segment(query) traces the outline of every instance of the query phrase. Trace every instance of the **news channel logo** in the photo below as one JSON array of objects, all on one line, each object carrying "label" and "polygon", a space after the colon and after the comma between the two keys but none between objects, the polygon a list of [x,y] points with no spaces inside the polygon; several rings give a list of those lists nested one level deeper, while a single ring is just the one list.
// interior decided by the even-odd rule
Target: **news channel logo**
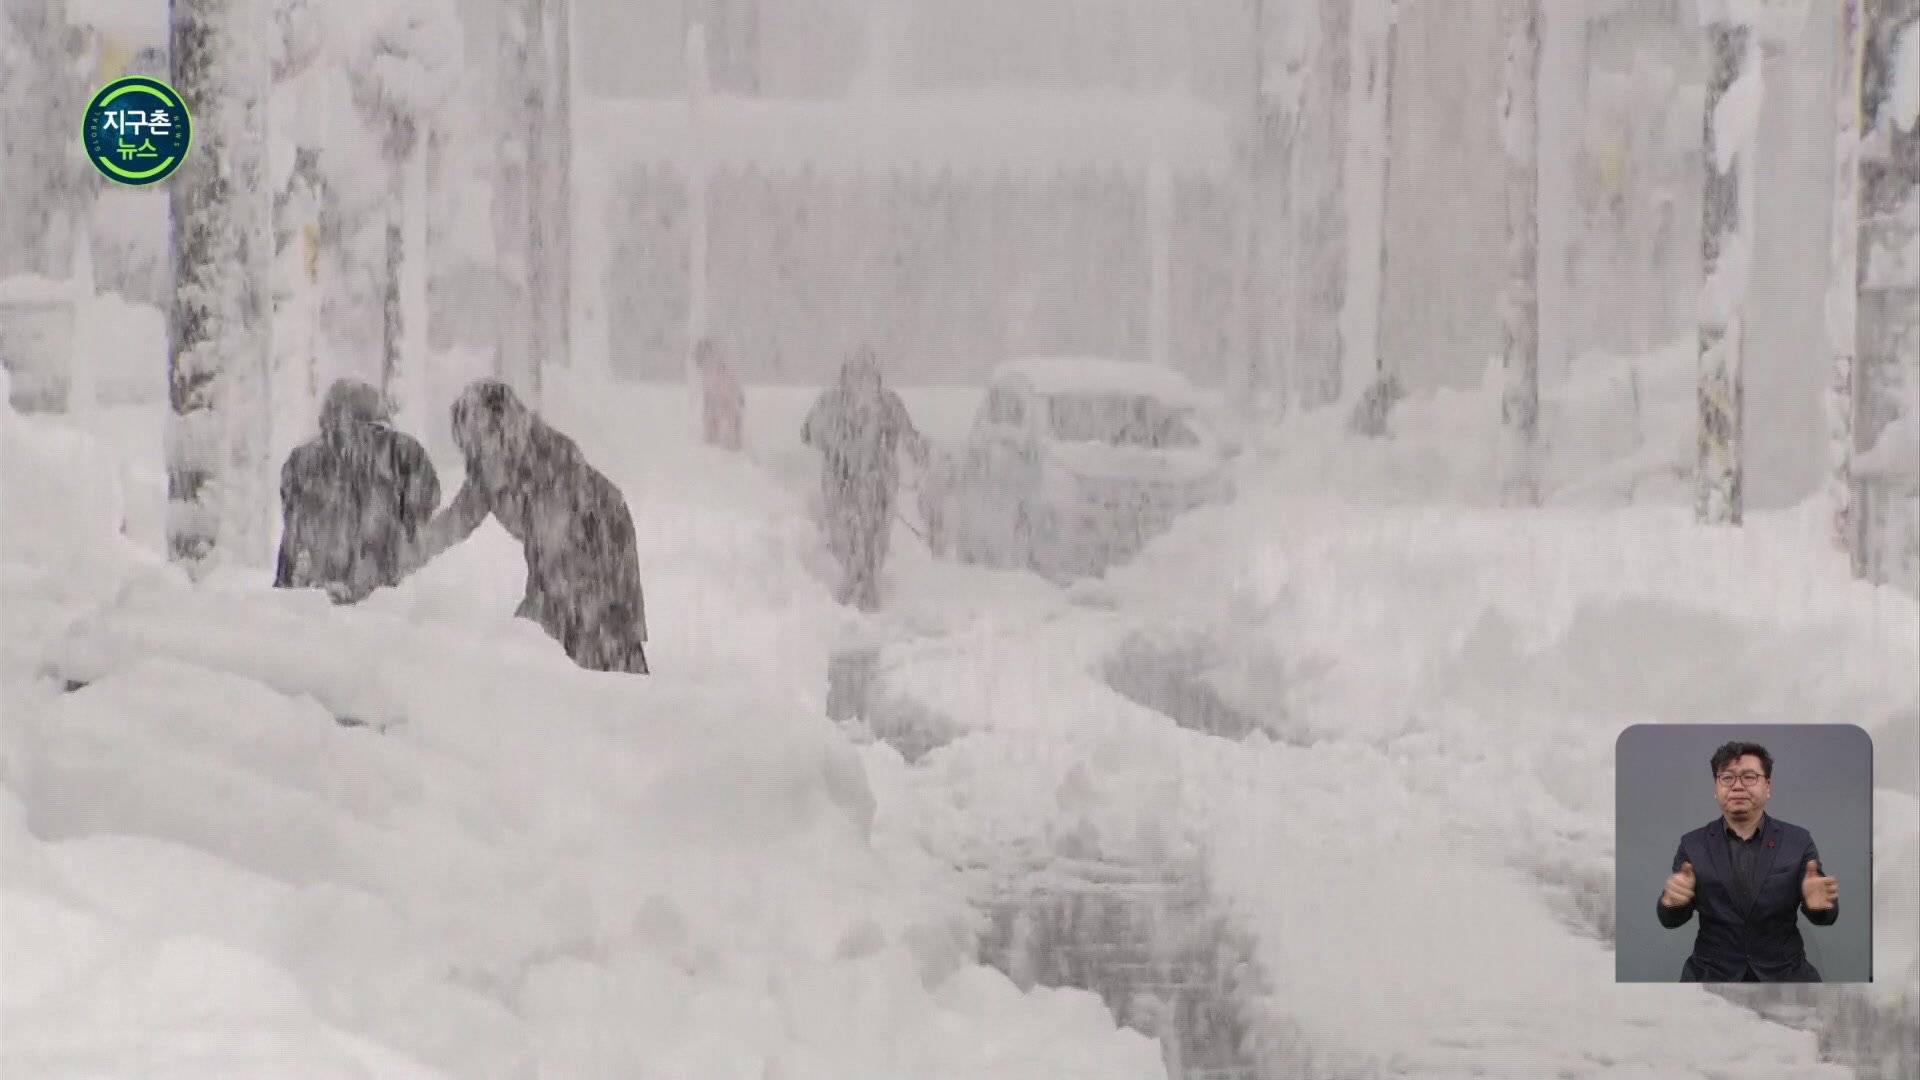
[{"label": "news channel logo", "polygon": [[92,98],[85,112],[82,135],[87,157],[104,176],[118,184],[144,186],[158,183],[174,173],[186,159],[191,143],[192,121],[184,100],[161,80],[144,76],[126,76],[110,82]]}]

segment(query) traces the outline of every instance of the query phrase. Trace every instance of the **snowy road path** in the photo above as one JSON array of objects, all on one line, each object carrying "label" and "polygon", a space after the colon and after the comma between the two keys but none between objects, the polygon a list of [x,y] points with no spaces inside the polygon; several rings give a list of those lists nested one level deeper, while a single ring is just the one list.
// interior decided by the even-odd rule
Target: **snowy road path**
[{"label": "snowy road path", "polygon": [[1513,1076],[1609,1077],[1635,1066],[1669,1076],[1844,1077],[1846,1069],[1821,1069],[1814,1039],[1688,987],[1618,988],[1612,982],[1612,956],[1599,943],[1573,934],[1547,905],[1537,882],[1511,867],[1507,851],[1477,839],[1490,823],[1419,780],[1416,773],[1445,763],[1400,760],[1364,743],[1332,742],[1308,749],[1268,743],[1235,744],[1185,731],[1105,688],[1090,671],[1103,646],[1121,631],[1113,617],[1062,618],[1040,633],[996,647],[974,639],[945,656],[910,662],[889,681],[889,689],[969,721],[977,732],[934,752],[921,768],[907,814],[942,855],[968,865],[990,865],[1047,851],[1201,851],[1213,886],[1253,934],[1274,987],[1269,1006],[1322,1050],[1362,1053],[1390,1076],[1489,1075],[1470,1066],[1499,1062]]}]

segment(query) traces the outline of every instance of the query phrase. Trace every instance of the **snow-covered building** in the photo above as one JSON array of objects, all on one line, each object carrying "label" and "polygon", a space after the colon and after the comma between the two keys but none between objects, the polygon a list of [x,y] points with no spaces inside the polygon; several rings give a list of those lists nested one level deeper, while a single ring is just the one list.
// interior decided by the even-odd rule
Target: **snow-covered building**
[{"label": "snow-covered building", "polygon": [[602,162],[610,187],[586,219],[608,222],[607,305],[612,368],[627,377],[667,377],[679,371],[688,346],[690,203],[685,163],[698,154],[707,172],[706,279],[710,332],[750,379],[819,381],[861,340],[919,379],[972,381],[1012,353],[1061,350],[1146,358],[1153,254],[1148,176],[1160,161],[1170,174],[1170,350],[1177,366],[1208,376],[1222,363],[1234,265],[1218,257],[1232,240],[1230,123],[1221,111],[1189,97],[1024,94],[893,97],[814,102],[715,97],[696,111],[685,102],[629,100],[585,104],[579,119],[582,158]]},{"label": "snow-covered building", "polygon": [[[1247,6],[1213,2],[1177,12],[1135,2],[1091,8],[1075,0],[965,5],[940,0],[873,6],[848,0],[802,0],[792,5],[655,0],[607,13],[604,39],[582,47],[582,81],[638,121],[609,213],[612,365],[636,376],[679,371],[687,297],[685,187],[675,176],[675,111],[689,86],[681,34],[698,17],[729,27],[707,49],[716,73],[747,48],[760,101],[710,109],[717,151],[761,123],[753,151],[714,173],[710,194],[710,324],[746,370],[770,379],[817,378],[853,338],[865,336],[931,380],[977,375],[1000,353],[1030,349],[1147,353],[1145,232],[1138,227],[1143,185],[1135,168],[1080,157],[1088,142],[1061,139],[1051,180],[1022,172],[1024,148],[1045,145],[1072,94],[1140,104],[1171,91],[1187,116],[1211,112],[1209,145],[1232,147],[1243,128],[1250,43]],[[1625,0],[1581,6],[1578,21],[1548,19],[1543,71],[1541,309],[1543,378],[1562,381],[1581,355],[1644,351],[1693,332],[1699,271],[1701,51],[1695,4],[1685,0]],[[1380,360],[1414,391],[1473,385],[1498,349],[1503,193],[1496,119],[1502,42],[1497,5],[1402,5],[1393,78]],[[1823,366],[1801,362],[1819,352],[1836,26],[1823,5],[1801,5],[1797,32],[1766,41],[1756,183],[1758,220],[1747,336],[1748,496],[1753,505],[1776,505],[1810,494],[1821,480]],[[1239,344],[1232,304],[1237,213],[1235,190],[1176,152],[1170,316],[1173,361],[1208,382],[1230,370]],[[923,120],[926,101],[969,102],[977,118],[953,128]],[[1145,154],[1152,122],[1102,130]],[[889,89],[898,96],[887,121],[859,98]],[[1270,0],[1270,21],[1300,5]],[[589,137],[606,151],[615,135],[604,127]],[[830,176],[866,172],[853,187]]]}]

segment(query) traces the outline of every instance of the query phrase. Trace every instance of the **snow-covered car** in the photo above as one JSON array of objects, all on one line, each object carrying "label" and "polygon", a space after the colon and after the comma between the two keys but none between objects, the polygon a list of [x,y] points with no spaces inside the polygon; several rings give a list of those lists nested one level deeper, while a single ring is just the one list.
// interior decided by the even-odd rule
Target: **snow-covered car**
[{"label": "snow-covered car", "polygon": [[1186,511],[1233,495],[1229,465],[1238,448],[1208,421],[1209,400],[1178,372],[1156,364],[1095,358],[1051,357],[1014,360],[997,367],[964,445],[944,451],[950,457],[936,465],[938,513],[947,543],[961,560],[1030,567],[1055,580],[1094,575],[1133,555]]}]

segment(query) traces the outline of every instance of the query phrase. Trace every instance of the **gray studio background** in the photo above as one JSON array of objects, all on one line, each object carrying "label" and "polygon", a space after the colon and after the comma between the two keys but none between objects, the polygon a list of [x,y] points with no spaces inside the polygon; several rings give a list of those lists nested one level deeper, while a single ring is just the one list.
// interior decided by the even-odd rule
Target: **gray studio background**
[{"label": "gray studio background", "polygon": [[1865,982],[1871,980],[1871,926],[1872,744],[1867,732],[1853,725],[1641,724],[1625,729],[1616,746],[1616,797],[1617,981],[1677,982],[1699,926],[1696,918],[1671,931],[1658,924],[1654,910],[1682,834],[1719,817],[1709,763],[1713,751],[1727,740],[1759,742],[1775,759],[1768,816],[1809,829],[1820,854],[1821,870],[1838,878],[1840,917],[1831,927],[1814,927],[1801,914],[1800,925],[1809,958],[1826,982]]}]

